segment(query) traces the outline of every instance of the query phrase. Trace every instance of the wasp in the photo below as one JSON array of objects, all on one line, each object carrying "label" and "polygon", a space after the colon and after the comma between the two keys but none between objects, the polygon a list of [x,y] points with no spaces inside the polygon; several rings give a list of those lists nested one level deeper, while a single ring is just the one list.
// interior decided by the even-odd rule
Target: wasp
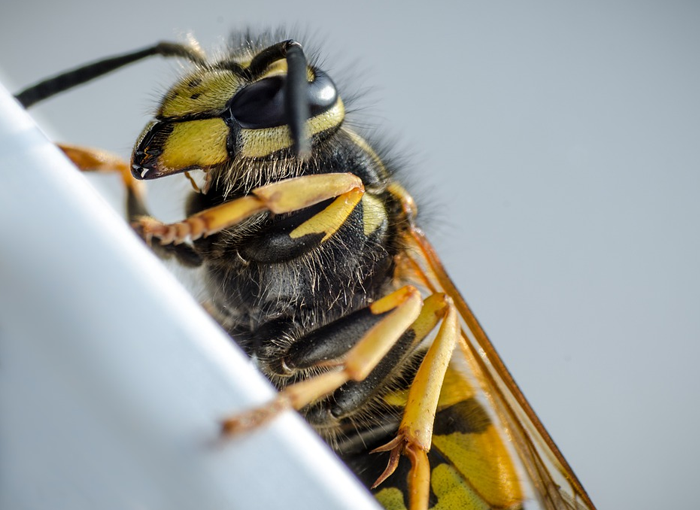
[{"label": "wasp", "polygon": [[[222,419],[222,434],[238,434],[261,426],[289,407],[300,412],[387,509],[594,509],[593,503],[518,387],[464,299],[460,295],[417,222],[417,207],[411,196],[396,179],[390,157],[347,123],[345,106],[332,77],[308,59],[302,45],[293,39],[245,36],[240,36],[221,58],[209,59],[196,43],[164,43],[76,68],[24,90],[16,96],[25,107],[133,62],[155,55],[182,58],[192,66],[167,93],[137,141],[129,164],[100,150],[62,145],[63,151],[82,170],[120,171],[127,190],[127,212],[133,227],[162,257],[174,257],[183,264],[202,268],[208,310],[278,389],[278,396],[265,406]],[[191,180],[195,190],[187,200],[183,221],[166,225],[149,214],[141,182],[180,173]],[[200,186],[189,173],[203,172]]]}]

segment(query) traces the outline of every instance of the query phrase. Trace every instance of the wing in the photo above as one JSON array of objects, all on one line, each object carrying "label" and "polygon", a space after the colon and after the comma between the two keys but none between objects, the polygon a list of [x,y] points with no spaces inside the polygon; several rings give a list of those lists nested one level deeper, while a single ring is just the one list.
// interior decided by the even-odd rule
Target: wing
[{"label": "wing", "polygon": [[[484,399],[491,408],[501,429],[501,434],[513,446],[525,475],[526,496],[538,501],[541,507],[549,510],[572,509],[596,509],[583,487],[520,390],[471,310],[450,279],[432,246],[418,228],[410,227],[406,234],[407,254],[413,275],[434,292],[445,292],[452,298],[462,318],[462,334],[458,349],[453,357],[454,372],[459,373],[459,364],[465,361],[470,374],[464,376],[480,389]],[[447,444],[448,458],[450,450],[459,452],[461,447]],[[453,465],[459,464],[459,453],[450,460]],[[435,435],[433,445],[440,449]],[[438,413],[435,430],[440,426]]]}]

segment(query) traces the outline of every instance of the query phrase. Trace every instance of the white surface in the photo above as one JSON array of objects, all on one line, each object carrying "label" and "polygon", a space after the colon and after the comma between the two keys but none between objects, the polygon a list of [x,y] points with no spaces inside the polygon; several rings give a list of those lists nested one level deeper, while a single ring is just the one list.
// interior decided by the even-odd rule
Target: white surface
[{"label": "white surface", "polygon": [[14,100],[0,87],[0,331],[0,509],[104,510],[261,508],[336,509],[376,508],[375,502],[296,415],[288,413],[263,430],[225,443],[218,440],[218,419],[233,411],[268,398],[273,394],[244,357],[125,224],[48,141]]},{"label": "white surface", "polygon": [[[700,137],[700,2],[690,0],[548,1],[504,2],[476,0],[431,1],[205,0],[178,2],[124,0],[107,2],[27,0],[8,2],[0,10],[0,64],[15,90],[68,67],[193,31],[207,48],[215,47],[232,30],[247,27],[301,26],[322,58],[324,68],[350,92],[370,90],[366,100],[356,103],[356,122],[379,126],[383,137],[408,164],[402,175],[421,200],[423,221],[444,262],[518,382],[598,506],[603,509],[697,508],[696,476],[700,447],[697,425],[700,420],[700,264],[700,161],[697,154]],[[31,112],[62,141],[113,149],[126,157],[162,93],[178,74],[178,65],[153,59],[57,98]],[[174,219],[182,216],[181,200],[160,204],[160,216]]]}]

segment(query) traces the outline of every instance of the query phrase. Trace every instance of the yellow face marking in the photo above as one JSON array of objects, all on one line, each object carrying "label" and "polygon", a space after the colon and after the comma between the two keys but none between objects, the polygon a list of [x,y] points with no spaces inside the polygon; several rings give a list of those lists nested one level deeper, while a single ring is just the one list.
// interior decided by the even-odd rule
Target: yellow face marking
[{"label": "yellow face marking", "polygon": [[158,159],[158,167],[174,170],[195,167],[205,168],[225,162],[228,158],[228,153],[226,145],[229,130],[223,120],[217,118],[182,122],[173,124],[173,129],[163,144],[162,153]]},{"label": "yellow face marking", "polygon": [[437,449],[452,462],[462,478],[468,481],[471,486],[489,505],[500,508],[510,508],[522,502],[523,496],[516,470],[510,455],[497,431],[493,425],[489,425],[486,430],[475,433],[467,433],[457,432],[446,435],[435,434],[432,439],[433,447]]},{"label": "yellow face marking", "polygon": [[187,115],[206,112],[218,112],[223,110],[226,104],[242,86],[239,78],[231,71],[223,70],[211,70],[213,71],[198,72],[194,73],[177,83],[167,94],[158,112],[159,116],[167,118],[177,118]]},{"label": "yellow face marking", "polygon": [[363,229],[364,235],[368,237],[380,227],[387,218],[386,211],[382,203],[378,198],[368,194],[365,194],[362,200],[363,212]]},{"label": "yellow face marking", "polygon": [[[264,129],[240,129],[242,146],[240,152],[243,157],[252,158],[264,157],[281,150],[291,147],[293,142],[287,125]],[[344,118],[345,110],[342,102],[339,98],[335,105],[327,111],[317,116],[310,118],[307,122],[307,128],[310,137],[340,124]]]}]

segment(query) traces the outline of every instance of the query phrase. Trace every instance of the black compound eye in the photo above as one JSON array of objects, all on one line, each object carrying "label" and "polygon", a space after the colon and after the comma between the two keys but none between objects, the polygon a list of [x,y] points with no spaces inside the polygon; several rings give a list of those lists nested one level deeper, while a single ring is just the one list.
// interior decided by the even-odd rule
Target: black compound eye
[{"label": "black compound eye", "polygon": [[258,129],[284,125],[286,121],[284,102],[284,78],[280,76],[263,79],[246,87],[234,96],[229,106],[231,114],[241,127],[251,129]]},{"label": "black compound eye", "polygon": [[328,75],[319,70],[315,70],[315,80],[309,84],[308,95],[310,111],[310,115],[313,117],[321,114],[333,107],[336,103],[338,98],[337,91],[335,85]]},{"label": "black compound eye", "polygon": [[[284,76],[276,76],[260,80],[244,88],[235,95],[229,105],[229,113],[242,128],[249,129],[261,129],[281,126],[288,123],[285,108],[285,98],[286,80]],[[337,91],[333,82],[324,72],[316,70],[315,75],[315,80],[308,84],[307,95],[309,103],[310,116],[313,117],[323,113],[335,105],[337,101]]]}]

